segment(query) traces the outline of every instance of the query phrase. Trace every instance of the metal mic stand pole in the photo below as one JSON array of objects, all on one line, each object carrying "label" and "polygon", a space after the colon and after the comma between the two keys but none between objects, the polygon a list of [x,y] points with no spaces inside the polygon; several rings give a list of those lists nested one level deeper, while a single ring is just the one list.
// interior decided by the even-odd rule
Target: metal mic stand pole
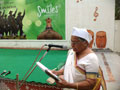
[{"label": "metal mic stand pole", "polygon": [[17,73],[16,78],[16,90],[20,90],[19,87],[19,75]]},{"label": "metal mic stand pole", "polygon": [[[37,66],[36,64],[31,71],[25,79],[25,80],[22,81],[19,87],[19,89],[22,85],[27,79],[31,74]],[[51,48],[50,46],[44,54],[39,61],[40,62],[45,56]]]}]

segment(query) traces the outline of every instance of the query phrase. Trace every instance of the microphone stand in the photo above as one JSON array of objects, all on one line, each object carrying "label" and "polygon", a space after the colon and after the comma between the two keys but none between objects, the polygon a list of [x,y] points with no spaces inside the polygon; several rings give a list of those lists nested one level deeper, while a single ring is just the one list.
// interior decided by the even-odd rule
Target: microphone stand
[{"label": "microphone stand", "polygon": [[20,90],[19,87],[19,75],[17,73],[16,78],[16,90]]},{"label": "microphone stand", "polygon": [[[37,66],[36,64],[31,71],[25,79],[25,80],[22,81],[19,87],[20,88],[27,79],[31,74]],[[50,46],[41,58],[40,58],[39,62],[43,59],[51,48]]]}]

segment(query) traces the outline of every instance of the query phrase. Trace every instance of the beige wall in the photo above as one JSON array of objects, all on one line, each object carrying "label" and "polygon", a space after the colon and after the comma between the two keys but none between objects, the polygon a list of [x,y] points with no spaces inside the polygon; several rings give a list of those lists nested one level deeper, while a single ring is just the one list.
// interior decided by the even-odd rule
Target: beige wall
[{"label": "beige wall", "polygon": [[120,52],[120,20],[116,20],[115,23],[115,36],[114,47],[114,51],[119,52]]},{"label": "beige wall", "polygon": [[[0,40],[0,47],[12,47],[33,48],[39,48],[44,44],[51,44],[68,45],[66,46],[70,47],[70,39],[72,28],[73,27],[86,28],[90,29],[96,33],[96,32],[101,30],[106,31],[107,35],[107,43],[106,48],[114,49],[114,20],[115,4],[115,0],[83,0],[78,3],[76,3],[76,0],[66,0],[66,40],[59,40],[61,41],[53,40],[43,40],[45,41],[37,40]],[[96,21],[93,21],[95,17],[94,16],[95,9],[97,6],[98,8],[97,12],[99,13],[99,16],[98,16]],[[92,47],[95,48],[96,48],[96,45]]]},{"label": "beige wall", "polygon": [[[82,28],[87,28],[95,32],[95,36],[97,31],[101,31],[101,30],[106,32],[107,34],[107,44],[106,48],[109,48],[113,50],[114,45],[113,41],[114,43],[114,16],[115,4],[114,0],[81,0],[84,2],[79,2],[77,5],[75,1],[74,3],[74,0],[73,0],[68,3],[69,10],[67,11],[68,15],[67,20],[69,22],[68,26],[68,30],[71,30],[72,27],[75,26]],[[100,14],[99,15],[97,18],[96,22],[92,20],[94,19],[94,16],[93,15],[96,7],[98,7],[98,11],[96,11]],[[96,48],[96,44],[95,46],[92,48]],[[71,4],[73,5],[71,8]],[[110,37],[112,38],[109,38]],[[95,44],[95,41],[94,42]]]}]

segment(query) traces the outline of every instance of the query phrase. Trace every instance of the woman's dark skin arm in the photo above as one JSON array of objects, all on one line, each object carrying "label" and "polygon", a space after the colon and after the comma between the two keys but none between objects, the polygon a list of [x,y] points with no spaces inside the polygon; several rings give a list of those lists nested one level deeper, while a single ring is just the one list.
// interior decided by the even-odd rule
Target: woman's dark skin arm
[{"label": "woman's dark skin arm", "polygon": [[[61,80],[60,81],[56,81],[57,86],[61,88],[72,88],[80,90],[92,90],[95,85],[97,80],[95,79],[87,79],[83,81],[74,83],[70,83],[65,80],[64,79],[60,77]],[[62,70],[56,71],[52,70],[53,73],[59,76],[59,75],[63,75],[64,71],[64,69],[60,69]]]},{"label": "woman's dark skin arm", "polygon": [[96,79],[87,79],[83,81],[75,83],[70,83],[66,81],[62,78],[61,79],[60,77],[61,81],[56,81],[57,86],[63,88],[72,88],[80,90],[92,90],[96,83]]}]

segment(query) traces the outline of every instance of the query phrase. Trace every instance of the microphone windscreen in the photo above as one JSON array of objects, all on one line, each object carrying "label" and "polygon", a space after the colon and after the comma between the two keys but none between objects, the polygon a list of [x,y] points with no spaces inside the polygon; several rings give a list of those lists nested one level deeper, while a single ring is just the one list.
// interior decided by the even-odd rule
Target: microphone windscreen
[{"label": "microphone windscreen", "polygon": [[3,72],[7,72],[5,69]]},{"label": "microphone windscreen", "polygon": [[8,71],[4,70],[0,75],[2,75],[6,73]]}]

